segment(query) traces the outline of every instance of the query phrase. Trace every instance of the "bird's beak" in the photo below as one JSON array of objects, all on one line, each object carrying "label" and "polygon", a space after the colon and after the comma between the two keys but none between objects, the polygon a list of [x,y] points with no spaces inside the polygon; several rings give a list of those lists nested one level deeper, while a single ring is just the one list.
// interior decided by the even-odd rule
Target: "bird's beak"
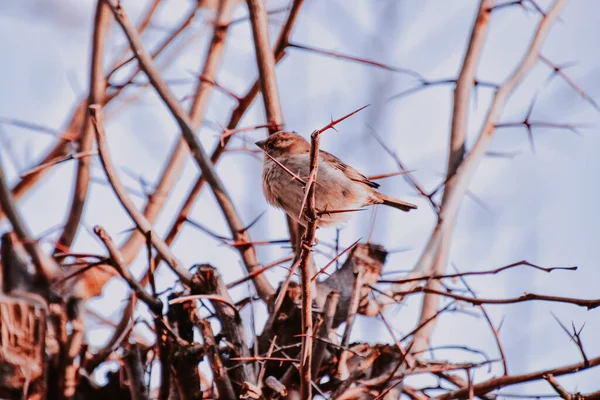
[{"label": "bird's beak", "polygon": [[255,142],[255,145],[262,149],[264,148],[266,140],[263,140]]}]

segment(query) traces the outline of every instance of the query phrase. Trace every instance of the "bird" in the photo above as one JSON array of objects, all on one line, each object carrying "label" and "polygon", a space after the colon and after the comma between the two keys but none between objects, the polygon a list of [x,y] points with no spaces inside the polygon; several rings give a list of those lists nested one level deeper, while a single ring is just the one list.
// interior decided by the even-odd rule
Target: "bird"
[{"label": "bird", "polygon": [[[320,150],[315,188],[315,208],[320,216],[316,226],[330,227],[343,225],[354,214],[349,210],[355,210],[367,206],[381,204],[407,212],[418,207],[416,205],[391,197],[377,191],[379,184],[372,181],[352,167],[328,152]],[[307,219],[302,209],[305,197],[305,185],[310,172],[310,143],[297,133],[286,131],[279,131],[262,140],[255,143],[267,155],[264,159],[262,174],[262,187],[267,202],[273,206],[281,209],[294,220],[306,227]],[[327,210],[335,212],[327,214]],[[295,174],[296,180],[290,175]],[[347,209],[349,212],[339,212]]]}]

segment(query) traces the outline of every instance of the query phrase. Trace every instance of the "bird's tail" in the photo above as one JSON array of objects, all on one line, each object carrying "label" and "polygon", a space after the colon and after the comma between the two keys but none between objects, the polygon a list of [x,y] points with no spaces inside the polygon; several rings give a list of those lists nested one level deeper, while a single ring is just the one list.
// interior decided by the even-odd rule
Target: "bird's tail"
[{"label": "bird's tail", "polygon": [[376,193],[378,203],[386,205],[407,212],[413,209],[417,209],[417,206],[413,204],[379,193]]}]

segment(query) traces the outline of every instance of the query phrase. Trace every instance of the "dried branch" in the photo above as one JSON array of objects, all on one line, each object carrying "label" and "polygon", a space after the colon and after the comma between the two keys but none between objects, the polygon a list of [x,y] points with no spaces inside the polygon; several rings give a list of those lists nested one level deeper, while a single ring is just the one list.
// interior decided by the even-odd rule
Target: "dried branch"
[{"label": "dried branch", "polygon": [[[103,71],[105,44],[111,20],[109,7],[101,0],[97,0],[96,13],[92,46],[92,53],[88,107],[96,103],[100,108],[104,101],[106,90],[106,80]],[[77,174],[70,207],[67,213],[67,220],[53,252],[69,251],[76,236],[87,199],[90,182],[91,157],[78,157]],[[85,118],[78,141],[78,150],[80,154],[86,154],[92,151],[94,140],[94,130],[90,123],[89,118]]]},{"label": "dried branch", "polygon": [[[213,165],[208,156],[196,137],[190,120],[175,97],[162,79],[151,58],[144,48],[140,37],[118,1],[112,0],[104,0],[109,3],[115,17],[125,33],[133,50],[141,66],[159,95],[171,112],[182,130],[182,134],[194,158],[212,189],[227,221],[233,237],[237,241],[251,242],[248,232],[243,231],[243,225],[235,208],[221,180],[215,171]],[[238,247],[246,268],[250,272],[260,267],[253,246]],[[253,280],[259,296],[264,299],[268,299],[275,291],[264,275],[258,275]]]},{"label": "dried branch", "polygon": [[486,299],[469,297],[434,289],[427,287],[423,287],[417,286],[408,291],[399,292],[395,293],[400,296],[412,295],[417,293],[436,294],[441,296],[448,297],[470,303],[474,305],[489,304],[511,304],[529,301],[542,301],[563,303],[576,305],[581,307],[585,307],[589,310],[600,307],[600,299],[583,299],[546,295],[531,293],[525,293],[521,296],[507,299]]},{"label": "dried branch", "polygon": [[[557,0],[546,15],[542,18],[535,33],[530,46],[520,64],[504,83],[498,88],[495,94],[479,136],[470,154],[460,164],[456,169],[456,173],[447,181],[442,201],[441,211],[435,228],[421,256],[413,270],[415,275],[422,275],[432,271],[436,274],[442,274],[446,266],[453,226],[460,205],[464,196],[468,189],[468,185],[476,169],[483,158],[491,140],[495,127],[510,96],[513,91],[533,67],[537,60],[541,46],[549,31],[565,3],[565,0]],[[429,296],[424,299],[421,317],[422,321],[435,313],[438,306],[437,298]],[[421,331],[414,350],[421,350],[426,344],[433,330],[435,320],[432,320],[428,329]],[[392,291],[397,292],[406,290],[402,287],[393,287]],[[431,285],[435,285],[437,281],[432,281]]]},{"label": "dried branch", "polygon": [[197,323],[204,341],[204,344],[212,370],[216,387],[217,387],[219,398],[224,398],[234,399],[236,396],[231,382],[221,359],[217,345],[210,324],[207,320],[199,319]]},{"label": "dried branch", "polygon": [[[346,318],[346,325],[343,333],[341,342],[340,343],[343,348],[347,348],[349,345],[350,336],[355,318],[358,310],[363,282],[363,276],[364,272],[360,265],[353,270],[354,281]],[[347,379],[349,375],[347,364],[347,361],[350,353],[342,350],[337,368],[337,375],[343,380]]]},{"label": "dried branch", "polygon": [[[138,346],[133,345],[123,357],[123,359],[129,382],[129,389],[132,400],[141,400],[148,399],[148,388],[145,383],[145,379],[144,375],[145,371],[145,366],[142,360],[141,352]],[[101,3],[104,0],[100,0]]]},{"label": "dried branch", "polygon": [[311,367],[312,372],[311,375],[313,380],[317,379],[320,368],[325,358],[326,344],[329,339],[329,335],[333,326],[333,321],[337,308],[340,295],[338,291],[333,290],[328,294],[323,308],[322,317],[322,322],[319,329],[319,338],[324,340],[319,340],[315,343],[313,351],[314,355]]},{"label": "dried branch", "polygon": [[122,257],[117,247],[111,238],[101,226],[94,227],[94,232],[103,243],[108,251],[111,258],[111,264],[135,292],[136,296],[142,301],[158,316],[162,316],[162,302],[145,291],[143,287],[138,283],[123,263]]},{"label": "dried branch", "polygon": [[569,400],[573,400],[573,397],[563,388],[559,384],[556,380],[552,374],[549,374],[543,377],[553,388],[562,399]]},{"label": "dried branch", "polygon": [[[275,70],[277,54],[273,54],[270,48],[268,30],[268,22],[266,9],[264,0],[247,0],[248,10],[252,28],[260,84],[267,121],[269,125],[269,134],[272,134],[282,129],[284,124],[283,114],[280,101]],[[285,216],[290,234],[290,241],[297,257],[300,253],[299,240],[300,224],[295,221],[288,216]],[[275,53],[277,53],[280,44],[285,46],[290,44],[288,40],[291,30],[291,25],[287,24],[282,30],[277,44]],[[303,0],[295,0],[288,20],[293,23]],[[314,263],[310,263],[311,267],[313,267]],[[283,53],[284,46],[280,53]]]},{"label": "dried branch", "polygon": [[[68,147],[73,141],[78,140],[79,136],[82,132],[84,121],[87,119],[88,95],[80,100],[74,108],[73,114],[67,127],[61,132],[55,132],[54,135],[61,138],[52,148],[36,165],[48,164],[54,160],[64,156],[68,153]],[[48,169],[41,169],[35,173],[27,176],[21,180],[13,187],[12,192],[16,202],[42,178]],[[188,26],[195,13],[195,9],[187,18],[187,22],[174,32],[153,55],[154,58],[158,57],[167,46],[170,43]],[[105,105],[114,99],[123,89],[119,89],[105,97]],[[140,72],[139,67],[131,76],[130,81]],[[45,131],[54,132],[53,130],[48,130],[41,126],[34,129]],[[5,217],[4,213],[0,209],[0,220]],[[107,81],[112,73],[108,73],[106,80]]]},{"label": "dried branch", "polygon": [[109,154],[105,136],[102,118],[102,112],[98,105],[92,105],[89,109],[91,121],[95,129],[98,149],[101,162],[108,180],[115,194],[139,230],[145,235],[150,234],[152,244],[167,263],[185,284],[189,285],[192,277],[188,270],[184,268],[182,264],[171,251],[166,243],[153,231],[150,223],[138,209],[137,209],[124,188],[112,164]]},{"label": "dried branch", "polygon": [[25,224],[16,207],[15,201],[10,189],[7,184],[1,158],[0,159],[0,206],[10,222],[15,232],[31,258],[36,269],[39,288],[45,291],[49,288],[50,281],[57,277],[60,273],[59,267],[54,260],[44,254],[38,243],[34,240],[29,230]]},{"label": "dried branch", "polygon": [[541,267],[524,260],[522,260],[517,262],[491,270],[485,271],[475,271],[459,272],[451,274],[433,275],[427,276],[403,278],[395,280],[379,280],[379,283],[392,283],[401,284],[425,280],[453,279],[454,278],[470,276],[477,276],[494,275],[509,269],[521,266],[531,267],[531,268],[549,273],[556,270],[575,271],[579,268],[577,266],[569,267]]},{"label": "dried branch", "polygon": [[[192,128],[196,129],[202,124],[210,95],[212,86],[207,80],[215,78],[222,56],[228,28],[227,22],[230,18],[231,8],[228,4],[231,0],[222,3],[217,13],[214,32],[204,63],[202,74],[206,79],[198,82],[189,112]],[[186,141],[181,137],[172,151],[165,165],[158,183],[154,191],[150,196],[144,210],[144,214],[152,223],[156,220],[181,172],[188,152]],[[121,247],[126,263],[130,264],[135,257],[144,241],[144,236],[135,231]]]},{"label": "dried branch", "polygon": [[[450,137],[448,163],[446,175],[446,183],[443,195],[441,208],[445,209],[449,194],[453,192],[455,183],[453,179],[464,159],[468,117],[471,90],[475,81],[476,70],[487,34],[491,15],[489,10],[494,6],[495,0],[481,0],[461,70],[455,88]],[[439,299],[433,295],[429,294],[424,297],[419,320],[419,325],[424,321],[429,321],[413,338],[413,351],[419,351],[427,346],[434,329],[436,320],[431,318],[437,313],[439,305]],[[440,216],[446,223],[432,267],[433,274],[442,274],[446,267],[454,223],[454,219],[448,221]],[[427,281],[427,287],[434,289],[439,288],[439,281]]]},{"label": "dried branch", "polygon": [[283,126],[283,115],[280,102],[275,71],[275,57],[270,47],[268,31],[268,21],[266,8],[263,0],[247,0],[254,41],[260,84],[269,126],[269,133],[271,134],[280,130]]},{"label": "dried branch", "polygon": [[[479,396],[484,395],[492,391],[511,385],[543,379],[548,375],[559,376],[573,373],[600,365],[600,356],[590,360],[589,366],[586,366],[583,362],[566,366],[528,373],[520,375],[504,376],[487,380],[473,385],[472,390],[474,396]],[[434,398],[435,400],[467,399],[469,392],[469,388],[464,388],[449,392]]]},{"label": "dried branch", "polygon": [[305,190],[307,199],[306,206],[302,208],[307,220],[306,228],[301,240],[301,250],[298,262],[298,267],[301,272],[302,294],[302,344],[300,360],[300,370],[301,398],[308,399],[312,397],[311,361],[312,355],[312,290],[311,275],[309,267],[311,255],[311,251],[317,226],[318,218],[315,207],[315,185],[318,167],[320,132],[316,131],[311,134],[310,165],[309,176],[314,176],[313,181],[308,183]]},{"label": "dried branch", "polygon": [[[173,355],[173,374],[181,395],[185,399],[199,399],[203,397],[198,366],[199,362],[203,359],[207,346],[195,344],[190,346],[178,348]],[[194,326],[198,316],[198,311],[195,302],[191,302],[174,304],[170,301],[170,305],[167,316],[170,325],[179,337],[190,343],[194,343]],[[182,293],[174,293],[169,296],[169,300],[175,299]]]},{"label": "dried branch", "polygon": [[[169,244],[174,240],[182,226],[182,223],[186,218],[190,211],[195,200],[206,181],[205,177],[202,173],[198,178],[186,197],[184,203],[178,213],[178,217],[172,225],[167,234],[165,241]],[[274,53],[277,63],[284,57],[288,39],[297,16],[303,0],[295,0],[293,4],[288,18],[281,31],[278,39],[276,43]],[[259,92],[260,82],[257,80],[240,100],[237,107],[232,112],[227,128],[231,130],[235,129],[237,125]],[[214,150],[211,156],[211,162],[215,165],[224,152],[231,136],[224,138]],[[160,258],[156,260],[156,265],[158,265]]]},{"label": "dried branch", "polygon": [[[233,302],[224,284],[220,275],[215,268],[207,264],[203,264],[198,266],[192,285],[192,294],[209,295],[216,295],[226,301],[224,302],[211,300],[221,325],[221,334],[225,336],[230,344],[230,351],[231,359],[237,356],[244,358],[252,357],[247,342],[247,336],[238,312],[230,306]],[[240,385],[246,382],[256,382],[256,377],[251,364],[243,363],[242,365],[230,370],[230,377],[234,383]]]}]

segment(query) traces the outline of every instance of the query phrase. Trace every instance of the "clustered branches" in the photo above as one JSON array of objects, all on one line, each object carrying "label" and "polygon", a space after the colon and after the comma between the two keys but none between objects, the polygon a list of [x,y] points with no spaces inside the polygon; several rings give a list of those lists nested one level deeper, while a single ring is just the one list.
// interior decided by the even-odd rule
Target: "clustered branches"
[{"label": "clustered branches", "polygon": [[[135,27],[122,0],[97,0],[93,27],[89,86],[63,131],[6,117],[0,121],[55,136],[57,142],[33,167],[19,173],[19,180],[11,189],[0,158],[0,218],[6,218],[12,230],[1,235],[0,262],[0,398],[239,399],[310,399],[317,395],[333,399],[493,399],[507,386],[540,381],[562,399],[600,399],[599,393],[572,393],[558,381],[564,376],[600,366],[600,357],[587,354],[581,327],[555,319],[575,346],[580,362],[519,374],[511,374],[498,325],[487,311],[492,306],[539,302],[596,310],[600,300],[534,292],[499,298],[477,294],[471,280],[494,277],[508,270],[525,269],[558,275],[577,272],[576,266],[546,267],[524,260],[488,270],[446,272],[455,222],[463,198],[470,195],[469,184],[483,158],[493,152],[489,142],[498,128],[525,127],[533,150],[533,127],[576,131],[583,125],[531,119],[537,96],[532,101],[522,121],[502,121],[502,113],[512,94],[539,60],[593,108],[600,107],[560,66],[541,54],[542,45],[567,0],[554,0],[547,11],[532,0],[508,1],[480,0],[458,77],[430,79],[416,71],[290,39],[304,0],[293,0],[287,8],[268,11],[265,0],[198,1],[151,52],[143,38],[166,1],[152,0]],[[303,176],[264,153],[304,189],[299,220],[307,221],[305,228],[288,217],[289,238],[251,238],[250,231],[263,214],[246,224],[226,187],[227,178],[215,168],[232,139],[262,128],[272,134],[284,128],[285,118],[280,98],[285,89],[275,70],[290,48],[408,77],[417,83],[390,98],[397,101],[434,86],[454,86],[446,170],[442,181],[432,189],[418,180],[396,152],[373,128],[368,128],[385,153],[393,158],[398,171],[371,175],[372,180],[401,176],[430,207],[436,223],[415,268],[392,280],[382,273],[389,251],[371,240],[374,223],[367,241],[355,240],[349,245],[316,240],[321,216],[358,210],[316,209],[321,134],[367,107],[360,108],[311,132],[308,176]],[[175,121],[180,134],[165,161],[156,184],[145,194],[143,210],[137,207],[111,156],[106,119],[126,108],[145,89],[153,90]],[[513,72],[500,84],[478,80],[476,70],[483,53],[492,18],[514,6],[534,11],[539,20],[528,48]],[[50,256],[27,226],[27,219],[18,206],[19,199],[57,165],[73,160],[77,164],[67,214]],[[93,235],[102,245],[100,253],[72,250],[78,232],[87,226],[83,222],[93,180],[90,170],[97,159],[109,187],[133,227],[119,246],[96,214],[86,218],[94,221]],[[180,80],[167,80],[157,65],[174,63],[178,55],[164,59],[163,53],[186,44],[181,39],[201,7],[215,8],[210,21],[210,37],[200,71],[192,73],[195,92],[179,100],[171,87]],[[172,246],[186,224],[237,252],[246,276],[231,280],[227,265],[197,264],[188,269]],[[232,25],[247,23],[253,34],[247,40],[254,48],[257,76],[245,94],[221,84],[219,72]],[[437,319],[449,313],[463,313],[483,318],[497,349],[497,358],[469,344],[433,345],[431,339]],[[227,123],[221,126],[212,153],[208,153],[196,132],[207,123],[213,88],[225,94],[234,105]],[[164,236],[154,226],[182,174],[188,154],[199,172]],[[116,276],[128,285],[128,299],[114,322],[90,308],[86,314],[87,301],[101,294],[108,281]],[[220,235],[218,230],[190,214],[204,184],[208,184],[230,233]],[[476,88],[494,89],[493,98],[473,147],[467,148],[469,111]],[[423,298],[418,323],[399,332],[387,312],[409,297]],[[353,329],[361,317],[385,327],[391,342],[353,340]],[[91,318],[114,328],[100,348],[85,335]],[[268,245],[291,245],[291,251],[276,261],[260,262],[256,248]],[[237,127],[259,93],[264,111],[264,121]],[[108,54],[111,25],[122,34],[128,44],[116,58]],[[178,279],[166,292],[157,287],[157,271],[165,263]],[[270,44],[269,17],[287,13],[274,45]],[[116,360],[119,371],[106,373],[104,386],[96,383],[101,364]],[[438,386],[422,386],[406,378],[419,375],[437,379]],[[460,353],[462,362],[435,358],[442,349]],[[286,277],[279,283],[267,279],[267,270],[284,269]],[[137,258],[148,264],[140,278],[130,270]],[[239,3],[246,3],[247,17],[231,20]],[[328,255],[321,266],[315,252]],[[503,375],[488,373],[497,365]],[[266,308],[266,315],[256,318],[255,313]],[[111,102],[120,106],[104,111]],[[190,98],[189,110],[182,106]]]}]

